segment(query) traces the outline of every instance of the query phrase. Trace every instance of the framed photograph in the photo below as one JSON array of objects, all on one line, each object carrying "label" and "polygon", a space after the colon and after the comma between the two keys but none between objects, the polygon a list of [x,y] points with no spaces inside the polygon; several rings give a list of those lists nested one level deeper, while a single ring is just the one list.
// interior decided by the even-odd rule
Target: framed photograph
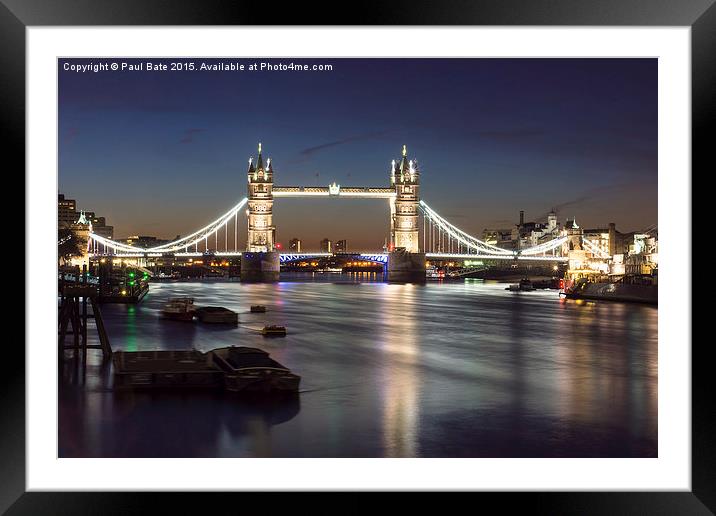
[{"label": "framed photograph", "polygon": [[3,103],[8,149],[25,169],[25,350],[10,347],[3,410],[1,508],[9,514],[134,513],[158,501],[165,511],[178,500],[172,492],[202,492],[178,507],[202,509],[210,492],[313,491],[500,492],[500,504],[548,513],[712,513],[716,505],[711,392],[703,349],[691,344],[691,180],[693,166],[713,166],[707,135],[714,124],[716,9],[709,0],[654,5],[648,2],[492,2],[366,5],[346,21],[317,6],[292,6],[263,14],[248,4],[107,2],[95,4],[1,0]]}]

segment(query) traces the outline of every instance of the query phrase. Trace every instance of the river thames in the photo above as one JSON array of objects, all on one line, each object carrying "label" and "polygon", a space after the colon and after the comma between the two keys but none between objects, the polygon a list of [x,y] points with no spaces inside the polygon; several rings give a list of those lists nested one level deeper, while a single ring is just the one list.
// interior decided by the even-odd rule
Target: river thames
[{"label": "river thames", "polygon": [[[657,307],[611,302],[560,301],[557,291],[506,292],[506,284],[469,279],[458,282],[429,282],[425,285],[401,285],[372,281],[376,275],[319,275],[269,284],[245,284],[223,281],[152,283],[148,294],[140,304],[101,306],[113,350],[202,350],[231,345],[258,347],[302,377],[299,395],[291,399],[254,400],[216,393],[112,393],[112,365],[100,365],[100,355],[91,351],[85,369],[66,359],[60,373],[59,414],[59,457],[657,457]],[[228,328],[160,319],[160,310],[169,297],[193,296],[196,305],[224,306],[239,313],[240,325]],[[267,339],[255,331],[267,324],[286,325],[287,337]],[[267,305],[267,313],[248,313],[251,304]]]}]

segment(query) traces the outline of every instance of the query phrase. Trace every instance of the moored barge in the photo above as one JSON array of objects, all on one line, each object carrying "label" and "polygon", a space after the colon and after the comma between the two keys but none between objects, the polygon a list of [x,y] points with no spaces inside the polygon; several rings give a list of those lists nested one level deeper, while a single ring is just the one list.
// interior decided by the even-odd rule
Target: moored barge
[{"label": "moored barge", "polygon": [[114,369],[114,389],[175,388],[179,387],[188,388],[220,388],[223,384],[223,374],[208,361],[206,355],[196,350],[189,351],[145,351],[133,352],[119,351],[113,353],[112,358]]},{"label": "moored barge", "polygon": [[168,319],[184,321],[192,321],[194,316],[194,299],[187,297],[180,297],[176,298],[170,298],[168,302],[164,306],[161,312],[163,317]]},{"label": "moored barge", "polygon": [[195,309],[195,314],[199,320],[204,323],[217,324],[238,324],[239,321],[237,313],[224,307],[218,307],[208,306]]},{"label": "moored barge", "polygon": [[208,354],[212,363],[219,369],[224,372],[224,385],[226,390],[236,392],[297,392],[300,384],[300,377],[281,364],[271,358],[267,352],[256,348],[230,346],[212,350]]},{"label": "moored barge", "polygon": [[286,336],[287,332],[286,328],[284,326],[272,325],[266,325],[261,331],[262,335],[266,337],[281,336]]},{"label": "moored barge", "polygon": [[568,299],[580,300],[615,301],[639,303],[658,305],[658,286],[650,276],[637,276],[635,277],[626,277],[616,282],[589,282],[583,279],[577,281],[563,290],[560,295]]},{"label": "moored barge", "polygon": [[131,352],[123,351],[115,352],[112,357],[114,369],[114,388],[119,391],[131,389],[184,388],[192,389],[199,388],[224,389],[231,392],[259,393],[297,393],[301,377],[271,358],[267,352],[254,348],[232,346],[213,350],[203,353],[197,350],[183,351],[147,351]]}]

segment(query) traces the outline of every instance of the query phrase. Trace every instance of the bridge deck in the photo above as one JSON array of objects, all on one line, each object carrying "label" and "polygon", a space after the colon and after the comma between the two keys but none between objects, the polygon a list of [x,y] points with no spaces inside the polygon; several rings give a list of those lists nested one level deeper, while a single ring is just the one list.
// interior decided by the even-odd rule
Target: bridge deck
[{"label": "bridge deck", "polygon": [[[442,253],[425,253],[426,259],[444,260],[472,260],[476,259],[493,260],[510,260],[557,262],[566,262],[570,259],[565,256],[535,255],[501,255]],[[91,257],[114,256],[126,258],[131,257],[155,257],[166,256],[189,257],[214,256],[241,256],[244,251],[211,251],[207,252],[179,252],[157,253],[119,253],[113,254],[89,253]],[[305,258],[313,258],[345,255],[360,256],[369,261],[387,262],[388,254],[384,253],[374,253],[357,251],[342,253],[312,252],[292,253],[280,253],[280,259],[282,263],[288,261]]]},{"label": "bridge deck", "polygon": [[273,186],[273,197],[307,197],[336,196],[365,198],[391,198],[396,196],[395,188],[386,187],[342,187],[339,185],[333,188],[326,186],[307,187],[303,186]]}]

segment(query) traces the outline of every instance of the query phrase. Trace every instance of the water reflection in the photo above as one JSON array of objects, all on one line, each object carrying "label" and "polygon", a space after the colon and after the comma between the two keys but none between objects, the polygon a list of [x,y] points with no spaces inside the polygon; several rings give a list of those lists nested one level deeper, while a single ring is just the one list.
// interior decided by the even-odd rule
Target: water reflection
[{"label": "water reflection", "polygon": [[[234,344],[263,348],[303,377],[299,398],[275,404],[253,404],[216,394],[138,395],[122,398],[111,393],[111,370],[90,352],[86,369],[67,363],[60,376],[60,455],[65,456],[181,456],[374,457],[657,456],[657,309],[641,305],[561,302],[554,292],[511,293],[500,284],[480,281],[430,283],[422,286],[364,282],[355,275],[322,275],[313,282],[287,280],[276,284],[251,284],[211,282],[153,284],[147,298],[135,307],[104,305],[103,312],[113,349],[207,349]],[[162,320],[158,314],[166,298],[184,295],[194,297],[197,305],[222,305],[239,312],[239,327],[217,329],[205,325]],[[266,324],[283,324],[290,332],[285,339],[265,339],[254,330]],[[266,314],[249,313],[251,304],[267,305]]]},{"label": "water reflection", "polygon": [[221,457],[271,456],[270,429],[295,417],[300,411],[299,395],[268,399],[247,398],[214,393],[98,393],[88,393],[64,388],[60,395],[60,438],[59,457]]},{"label": "water reflection", "polygon": [[380,344],[381,354],[381,391],[383,407],[383,440],[386,457],[418,457],[416,427],[419,416],[420,373],[417,367],[419,360],[419,347],[416,329],[418,314],[415,291],[423,287],[410,284],[388,286],[386,295],[382,296],[381,323],[386,330]]},{"label": "water reflection", "polygon": [[136,305],[126,305],[126,325],[127,329],[126,334],[126,345],[125,347],[126,351],[137,351],[137,340]]}]

